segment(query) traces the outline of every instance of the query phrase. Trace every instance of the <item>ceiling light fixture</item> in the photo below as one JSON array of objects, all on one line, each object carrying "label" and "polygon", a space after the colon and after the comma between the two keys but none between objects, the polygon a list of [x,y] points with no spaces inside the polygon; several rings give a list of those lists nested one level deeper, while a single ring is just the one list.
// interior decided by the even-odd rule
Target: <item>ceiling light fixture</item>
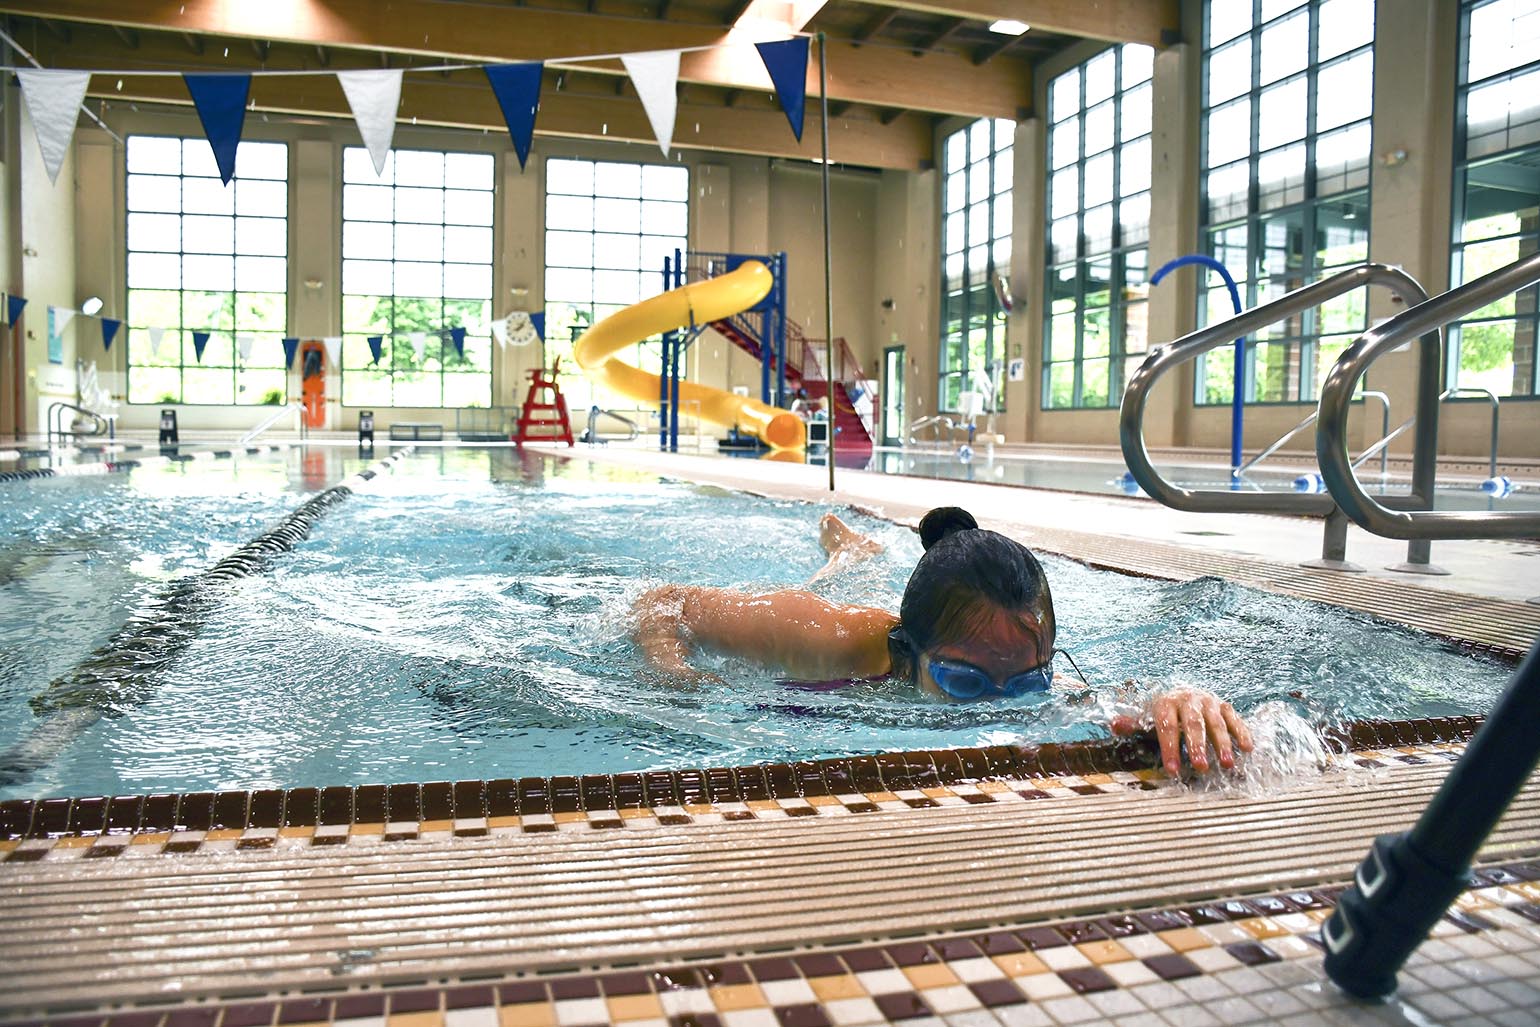
[{"label": "ceiling light fixture", "polygon": [[1019,36],[1029,31],[1030,27],[1027,23],[1014,19],[1002,19],[992,22],[989,26],[989,31],[999,34],[1014,36]]}]

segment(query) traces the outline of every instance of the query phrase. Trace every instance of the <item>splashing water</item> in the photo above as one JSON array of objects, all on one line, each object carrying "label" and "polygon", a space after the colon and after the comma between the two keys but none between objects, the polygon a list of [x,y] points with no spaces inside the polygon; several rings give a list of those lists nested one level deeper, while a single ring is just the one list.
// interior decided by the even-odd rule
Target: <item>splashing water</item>
[{"label": "splashing water", "polygon": [[[673,581],[760,591],[804,585],[823,564],[816,505],[758,499],[596,467],[490,452],[453,450],[414,456],[331,512],[304,542],[265,575],[224,585],[216,611],[142,702],[115,710],[19,794],[83,794],[600,773],[935,748],[1106,737],[1111,716],[1139,712],[1155,690],[1185,683],[1211,689],[1247,713],[1260,743],[1248,763],[1259,782],[1298,775],[1320,761],[1319,722],[1351,717],[1427,716],[1484,711],[1503,685],[1508,668],[1458,652],[1433,638],[1339,609],[1258,593],[1213,579],[1176,583],[1126,577],[1051,556],[1043,558],[1055,594],[1060,638],[1094,686],[1024,699],[954,705],[924,700],[902,681],[867,682],[829,693],[787,688],[778,673],[706,653],[697,664],[729,682],[726,688],[682,687],[647,670],[630,640],[632,601],[648,587]],[[884,552],[811,586],[831,600],[896,610],[921,546],[909,529],[843,510],[846,521],[884,544]],[[229,496],[211,505],[229,531],[178,556],[173,545],[134,552],[130,531],[146,531],[137,512],[120,525],[106,511],[93,515],[124,567],[153,555],[178,574],[202,568],[299,502],[291,493],[275,506]],[[10,744],[33,723],[24,700],[70,663],[44,644],[8,660],[7,700],[0,704],[0,744]],[[120,617],[142,584],[111,600]],[[0,629],[27,646],[25,625],[4,625]]]}]

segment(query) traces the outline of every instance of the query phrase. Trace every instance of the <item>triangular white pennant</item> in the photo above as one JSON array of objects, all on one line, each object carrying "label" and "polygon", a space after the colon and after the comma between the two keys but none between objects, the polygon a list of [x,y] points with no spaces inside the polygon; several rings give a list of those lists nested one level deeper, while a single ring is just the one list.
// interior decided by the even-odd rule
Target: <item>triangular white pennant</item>
[{"label": "triangular white pennant", "polygon": [[322,339],[323,344],[330,363],[334,367],[339,366],[340,353],[342,342],[341,336],[329,336]]},{"label": "triangular white pennant", "polygon": [[374,69],[366,70],[341,71],[336,73],[353,113],[361,136],[370,154],[377,176],[382,174],[391,147],[399,102],[403,73],[401,69]]},{"label": "triangular white pennant", "polygon": [[250,335],[236,335],[235,342],[240,358],[242,362],[249,362],[254,343],[254,337]]},{"label": "triangular white pennant", "polygon": [[665,156],[669,154],[677,111],[677,85],[681,51],[669,50],[622,55],[621,60],[639,95],[658,142]]},{"label": "triangular white pennant", "polygon": [[148,330],[150,348],[152,356],[158,356],[166,331],[163,327],[150,327]]},{"label": "triangular white pennant", "polygon": [[72,308],[49,306],[51,328],[56,335],[62,335],[68,325],[76,314],[76,310]]},{"label": "triangular white pennant", "polygon": [[409,335],[409,342],[414,354],[415,359],[420,363],[422,361],[426,348],[427,341],[425,332],[414,332]]},{"label": "triangular white pennant", "polygon": [[489,330],[500,348],[506,347],[508,339],[509,323],[513,316],[511,314],[505,319],[494,319],[488,323]]},{"label": "triangular white pennant", "polygon": [[23,99],[32,120],[45,168],[51,181],[55,183],[70,144],[80,109],[91,75],[89,71],[18,69],[16,73],[20,81]]}]

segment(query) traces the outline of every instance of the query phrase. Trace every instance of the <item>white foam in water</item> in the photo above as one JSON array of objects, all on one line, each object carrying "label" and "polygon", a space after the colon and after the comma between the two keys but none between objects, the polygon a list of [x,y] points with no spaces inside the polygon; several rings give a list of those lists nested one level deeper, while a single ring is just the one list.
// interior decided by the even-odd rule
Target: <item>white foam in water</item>
[{"label": "white foam in water", "polygon": [[[181,658],[153,684],[148,700],[98,724],[37,780],[56,793],[92,794],[633,771],[934,748],[1106,737],[1111,715],[1138,712],[1154,690],[1183,682],[1211,689],[1247,713],[1260,742],[1247,778],[1262,782],[1307,772],[1321,754],[1311,723],[1346,717],[1433,716],[1484,711],[1507,678],[1507,667],[1462,654],[1429,637],[1338,609],[1242,589],[1214,579],[1175,583],[1128,577],[1045,556],[1058,614],[1060,638],[1095,687],[1011,701],[951,704],[926,700],[901,681],[863,683],[833,693],[796,690],[776,682],[782,675],[704,654],[698,665],[727,679],[726,688],[682,687],[646,669],[629,638],[631,601],[647,586],[673,582],[762,590],[803,586],[825,561],[817,536],[822,507],[746,496],[500,452],[444,450],[415,455],[335,509],[267,574],[232,584]],[[88,520],[127,567],[199,570],[296,505],[297,497],[246,496],[232,488],[189,540],[159,529],[143,498],[113,494]],[[34,719],[25,701],[90,649],[89,638],[66,645],[37,628],[37,606],[0,603],[0,633],[21,649],[0,655],[0,746],[18,738]],[[895,610],[921,545],[908,529],[842,509],[846,522],[883,542],[886,552],[812,587],[828,599]],[[125,572],[140,592],[163,582]],[[1055,664],[1061,680],[1074,674],[1063,658]],[[115,610],[132,608],[132,588]]]}]

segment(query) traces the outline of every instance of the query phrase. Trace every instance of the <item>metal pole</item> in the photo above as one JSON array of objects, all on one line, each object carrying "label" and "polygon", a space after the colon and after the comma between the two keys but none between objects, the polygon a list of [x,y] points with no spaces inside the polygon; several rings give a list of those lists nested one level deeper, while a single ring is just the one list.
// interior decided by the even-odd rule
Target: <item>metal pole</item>
[{"label": "metal pole", "polygon": [[826,398],[828,405],[828,478],[830,492],[835,491],[835,467],[837,410],[835,405],[834,384],[832,293],[832,258],[828,134],[827,46],[825,34],[821,31],[817,35],[819,47],[821,156],[821,171],[826,317]]}]

